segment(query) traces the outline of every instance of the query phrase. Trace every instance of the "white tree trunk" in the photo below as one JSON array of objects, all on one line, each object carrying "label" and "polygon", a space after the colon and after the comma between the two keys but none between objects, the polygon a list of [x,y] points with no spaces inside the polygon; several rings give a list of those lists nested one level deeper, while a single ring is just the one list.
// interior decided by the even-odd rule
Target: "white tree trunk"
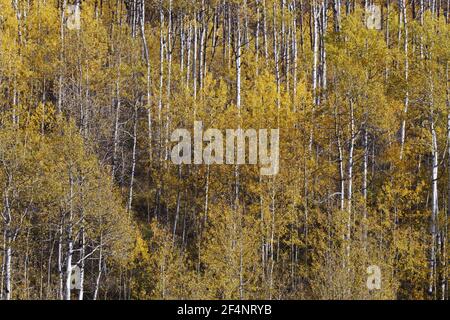
[{"label": "white tree trunk", "polygon": [[[11,281],[12,273],[12,268],[11,264],[12,254],[11,242],[12,238],[11,221],[12,217],[11,216],[11,211],[8,190],[5,190],[5,202],[4,204],[5,208],[5,212],[3,215],[4,221],[5,243],[5,249],[4,253],[5,257],[5,280],[4,287],[5,285],[4,291],[5,290],[3,295],[5,300],[10,300],[12,295]],[[8,178],[11,180],[11,177]]]},{"label": "white tree trunk", "polygon": [[63,300],[64,296],[64,292],[63,287],[64,289],[63,281],[64,277],[63,266],[63,259],[62,255],[63,245],[63,217],[61,217],[61,220],[58,233],[58,263],[57,261],[58,265],[59,285],[58,298]]},{"label": "white tree trunk", "polygon": [[236,105],[239,111],[240,111],[241,107],[241,31],[239,13],[239,8],[238,6],[237,13],[237,17],[236,44],[236,62],[235,60],[236,68]]},{"label": "white tree trunk", "polygon": [[69,173],[70,176],[69,181],[70,185],[69,200],[70,203],[68,224],[67,229],[68,244],[66,262],[66,268],[65,291],[65,300],[71,300],[71,278],[72,268],[73,246],[73,240],[72,236],[73,228],[73,199],[74,193],[73,186],[74,182],[73,181],[72,172]]},{"label": "white tree trunk", "polygon": [[120,56],[119,58],[119,63],[117,69],[117,77],[115,86],[116,96],[116,104],[114,125],[113,142],[112,166],[112,178],[114,182],[117,165],[117,155],[119,140],[119,122],[121,106],[120,89]]},{"label": "white tree trunk", "polygon": [[140,18],[140,22],[141,34],[143,46],[146,65],[146,89],[147,119],[148,133],[147,135],[148,139],[148,143],[150,162],[152,159],[152,121],[151,98],[151,67],[149,54],[149,50],[145,34],[145,1],[141,1],[142,8],[141,9],[142,13]]},{"label": "white tree trunk", "polygon": [[137,127],[138,109],[137,105],[134,106],[133,125],[133,139],[132,158],[132,162],[130,180],[129,192],[128,199],[127,210],[128,214],[130,214],[132,205],[133,197],[134,178],[135,176],[136,159],[137,137]]},{"label": "white tree trunk", "polygon": [[85,234],[84,227],[82,227],[80,233],[81,231],[81,239],[80,258],[81,262],[80,263],[80,288],[78,296],[78,300],[83,300],[84,296],[84,287],[85,267],[85,240]]},{"label": "white tree trunk", "polygon": [[[409,68],[408,45],[408,30],[407,19],[406,4],[406,0],[400,0],[398,5],[401,5],[401,16],[403,17],[404,33],[405,31],[404,46],[405,62],[404,69],[405,74],[406,90],[404,100],[404,104],[403,117],[401,129],[401,142],[400,159],[404,159],[403,158],[404,147],[406,135],[406,119],[409,106],[409,93],[408,88]],[[400,26],[399,28],[399,34],[400,32]]]},{"label": "white tree trunk", "polygon": [[[278,40],[277,34],[278,32],[276,26],[276,16],[274,13],[273,20],[273,49],[275,68],[276,87],[277,89],[277,106],[279,109],[280,105],[280,78],[279,63]],[[273,7],[273,11],[275,14],[276,10],[276,2],[274,2]]]},{"label": "white tree trunk", "polygon": [[65,12],[67,5],[67,0],[63,0],[61,11],[60,28],[60,40],[61,44],[60,53],[60,60],[61,66],[59,71],[58,88],[58,99],[57,108],[59,113],[63,112],[62,111],[62,104],[63,88],[62,90],[63,85],[64,55],[64,30],[65,16]]},{"label": "white tree trunk", "polygon": [[347,247],[346,251],[347,257],[347,263],[349,263],[350,257],[350,242],[351,238],[352,216],[352,209],[353,187],[353,168],[354,162],[353,157],[355,141],[355,129],[354,110],[353,101],[350,100],[350,146],[349,150],[348,171],[348,191],[347,198],[348,202],[347,205],[348,205],[347,209],[348,213],[347,228]]},{"label": "white tree trunk", "polygon": [[341,0],[334,0],[334,4],[333,8],[334,12],[334,28],[335,32],[339,32],[340,30],[341,11]]},{"label": "white tree trunk", "polygon": [[103,259],[102,261],[103,255],[103,241],[102,243],[103,238],[103,234],[100,234],[100,241],[99,256],[98,269],[98,273],[96,279],[94,292],[93,296],[93,300],[97,300],[99,291],[100,284],[100,280],[102,275],[102,267]]},{"label": "white tree trunk", "polygon": [[433,115],[431,115],[430,120],[430,125],[432,140],[432,175],[431,179],[432,183],[432,204],[431,223],[430,227],[431,231],[431,241],[430,264],[430,279],[429,292],[430,296],[436,296],[435,288],[437,272],[436,271],[436,247],[438,228],[437,229],[438,213],[438,164],[439,166],[438,159],[437,136],[435,128]]},{"label": "white tree trunk", "polygon": [[319,47],[318,14],[319,9],[317,4],[315,0],[313,0],[312,3],[311,11],[313,22],[313,59],[312,82],[314,103],[317,105],[318,103],[317,91],[318,73],[318,61]]},{"label": "white tree trunk", "polygon": [[264,54],[266,63],[267,63],[268,55],[268,47],[267,28],[267,15],[266,0],[263,0],[263,32],[264,50]]},{"label": "white tree trunk", "polygon": [[363,168],[363,181],[362,188],[364,205],[363,214],[363,239],[364,245],[366,248],[367,236],[367,191],[368,183],[367,185],[368,167],[368,157],[369,153],[368,146],[368,132],[367,128],[365,128],[364,133],[364,147]]}]

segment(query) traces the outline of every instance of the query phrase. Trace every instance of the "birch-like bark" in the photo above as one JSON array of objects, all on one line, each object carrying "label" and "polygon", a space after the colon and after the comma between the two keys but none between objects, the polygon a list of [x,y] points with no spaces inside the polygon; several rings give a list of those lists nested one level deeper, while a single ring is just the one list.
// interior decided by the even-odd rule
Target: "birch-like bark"
[{"label": "birch-like bark", "polygon": [[313,38],[312,40],[313,44],[313,59],[312,80],[313,98],[316,105],[318,104],[317,90],[318,74],[318,62],[319,46],[318,27],[319,29],[318,22],[318,6],[315,0],[313,0],[311,8],[311,18],[313,21],[313,30],[312,34]]},{"label": "birch-like bark", "polygon": [[184,12],[181,12],[179,19],[179,27],[180,45],[179,49],[180,61],[180,69],[182,75],[184,72],[184,66],[185,46],[186,38],[185,40],[185,35],[184,16]]},{"label": "birch-like bark", "polygon": [[205,11],[205,0],[202,0],[201,20],[201,24],[199,54],[199,85],[200,91],[203,87],[204,83],[204,62],[206,54],[205,52],[206,40],[206,29],[207,29],[205,17],[206,12]]},{"label": "birch-like bark", "polygon": [[334,24],[334,31],[336,32],[340,32],[341,24],[341,0],[334,0],[333,2],[333,6]]},{"label": "birch-like bark", "polygon": [[102,261],[103,255],[103,235],[101,232],[100,237],[100,241],[99,256],[98,267],[98,271],[95,283],[95,287],[93,296],[93,300],[97,300],[100,286],[100,281],[102,274],[102,267],[103,259]]},{"label": "birch-like bark", "polygon": [[[80,232],[80,236],[81,240],[80,249],[80,289],[78,295],[78,300],[83,300],[84,296],[84,289],[85,269],[85,261],[86,241],[86,237],[85,233],[84,226],[82,226]],[[81,218],[82,223],[83,223],[84,217],[84,212]]]},{"label": "birch-like bark", "polygon": [[169,149],[170,113],[171,90],[172,62],[172,52],[173,48],[172,41],[173,23],[172,12],[172,0],[170,0],[169,3],[168,24],[167,39],[167,76],[166,95],[167,99],[166,106],[166,112],[165,135],[165,155],[164,159],[167,161],[169,158]]},{"label": "birch-like bark", "polygon": [[[239,5],[236,8],[236,31],[235,35],[236,39],[235,57],[236,79],[236,106],[238,110],[239,118],[241,115],[241,33],[240,14]],[[235,164],[234,170],[235,182],[235,193],[234,206],[236,213],[238,209],[239,197],[240,184],[239,175],[239,165]],[[208,189],[209,187],[209,164],[208,167],[208,178],[207,176],[208,182]],[[239,127],[241,125],[239,122]]]},{"label": "birch-like bark", "polygon": [[136,103],[134,107],[133,124],[133,137],[132,158],[131,171],[130,180],[129,191],[127,207],[127,211],[130,216],[132,206],[133,198],[133,191],[135,174],[136,162],[136,157],[137,139],[137,135],[138,107]]},{"label": "birch-like bark", "polygon": [[10,199],[9,198],[10,186],[12,183],[12,176],[10,173],[7,178],[7,185],[4,191],[4,209],[1,215],[3,219],[4,231],[4,258],[5,262],[4,269],[5,273],[4,278],[4,288],[1,288],[3,292],[2,297],[6,300],[10,300],[12,296],[12,287],[11,283],[12,273],[12,246],[11,248],[12,242],[13,233],[12,226],[12,220]]},{"label": "birch-like bark", "polygon": [[192,26],[190,22],[189,25],[186,44],[187,48],[186,50],[187,52],[187,61],[186,66],[187,70],[186,75],[186,87],[189,87],[190,79],[191,71],[190,73],[191,63],[191,54],[192,48],[191,50],[192,44]]},{"label": "birch-like bark", "polygon": [[[67,241],[68,241],[66,257],[66,268],[65,291],[65,297],[64,295],[65,300],[71,300],[71,278],[72,268],[73,246],[73,211],[74,183],[73,179],[72,172],[69,172],[69,182],[70,186],[69,195],[69,215],[67,223]],[[71,170],[73,169],[68,169]]]},{"label": "birch-like bark", "polygon": [[[287,57],[286,52],[286,44],[285,37],[286,39],[285,14],[285,7],[286,3],[284,2],[287,0],[281,0],[281,6],[280,10],[281,16],[281,27],[279,39],[279,52],[280,56],[279,65],[283,65],[284,62],[284,73],[285,79],[287,82],[287,70],[286,61]],[[274,9],[274,19],[275,17],[275,13],[276,11]]]},{"label": "birch-like bark", "polygon": [[[4,254],[2,254],[1,268],[0,281],[0,300],[3,300],[4,294],[4,289],[3,291],[4,285],[5,273],[6,259],[6,255]],[[3,244],[2,248],[3,252],[6,252],[6,229],[4,229],[3,234]]]},{"label": "birch-like bark", "polygon": [[450,12],[450,0],[447,0],[446,3],[446,23],[448,24],[450,20],[449,18]]},{"label": "birch-like bark", "polygon": [[[193,85],[193,92],[194,100],[196,100],[197,96],[197,63],[198,43],[198,36],[197,19],[197,15],[195,12],[194,24],[193,31],[194,43],[193,54],[192,65]],[[195,117],[195,109],[194,111],[194,119]]]},{"label": "birch-like bark", "polygon": [[[205,192],[205,196],[204,215],[204,223],[206,226],[208,215],[209,202],[209,198],[210,172],[210,166],[208,163],[207,168],[206,179]],[[178,212],[178,207],[177,210]]]},{"label": "birch-like bark", "polygon": [[277,90],[277,108],[280,108],[280,77],[279,64],[278,41],[278,35],[276,19],[276,2],[274,2],[273,7],[273,13],[274,11],[273,18],[273,51],[275,67],[276,88]]},{"label": "birch-like bark", "polygon": [[176,231],[177,231],[179,215],[180,211],[181,193],[179,189],[177,193],[177,198],[176,209],[175,218],[173,226],[173,231],[172,235],[173,243],[175,243]]},{"label": "birch-like bark", "polygon": [[129,20],[132,20],[130,21],[131,27],[131,36],[134,38],[136,35],[136,28],[137,4],[137,0],[133,0],[131,6],[131,16]]},{"label": "birch-like bark", "polygon": [[430,263],[429,271],[430,275],[429,294],[434,298],[436,298],[436,280],[437,275],[436,268],[437,268],[436,261],[436,250],[438,227],[437,228],[438,218],[438,164],[439,166],[438,159],[437,134],[436,132],[433,113],[433,109],[431,112],[430,121],[431,138],[432,138],[431,144],[432,160],[432,174],[431,178],[432,188],[432,207],[430,228],[431,238]]},{"label": "birch-like bark", "polygon": [[267,63],[268,57],[268,46],[267,27],[267,13],[266,0],[263,0],[263,37],[264,51],[264,55],[266,63]]},{"label": "birch-like bark", "polygon": [[[399,4],[401,7],[401,15],[403,18],[404,31],[405,35],[404,40],[404,48],[405,62],[404,66],[405,70],[404,70],[406,86],[406,90],[404,99],[404,103],[403,118],[401,128],[401,142],[400,159],[403,160],[404,147],[406,135],[406,119],[408,111],[409,105],[409,91],[408,87],[409,69],[408,45],[408,28],[407,19],[406,4],[406,0],[399,0]],[[400,31],[400,26],[399,29]],[[400,40],[400,35],[399,38]]]},{"label": "birch-like bark", "polygon": [[12,272],[11,265],[12,254],[11,241],[11,211],[9,200],[8,192],[7,190],[5,198],[5,214],[4,218],[5,242],[5,248],[4,252],[5,258],[5,277],[4,290],[5,290],[3,295],[5,300],[10,300],[12,295],[11,290],[12,292],[11,283],[11,276]]},{"label": "birch-like bark", "polygon": [[366,248],[367,242],[367,191],[368,183],[367,185],[368,167],[368,159],[369,155],[368,144],[368,132],[367,127],[364,131],[364,143],[363,141],[364,146],[363,167],[363,178],[362,189],[364,205],[363,214],[363,239],[364,245]]},{"label": "birch-like bark", "polygon": [[297,33],[297,11],[296,0],[292,1],[292,54],[293,76],[293,86],[294,108],[294,113],[296,110],[296,105],[295,101],[297,93],[298,64],[297,59],[298,61],[298,54]]},{"label": "birch-like bark", "polygon": [[261,22],[260,21],[261,17],[260,16],[260,0],[256,0],[256,17],[255,36],[255,50],[256,70],[256,76],[260,75],[259,74],[259,64],[258,66],[259,58],[259,42],[260,26]]},{"label": "birch-like bark", "polygon": [[[442,286],[442,295],[441,299],[444,300],[448,297],[448,267],[447,269],[448,262],[447,258],[448,232],[448,219],[450,215],[450,171],[448,169],[447,194],[447,212],[445,217],[443,235],[443,260],[442,258],[443,263],[442,270],[443,268]],[[446,89],[446,96],[447,118],[447,153],[448,157],[447,166],[450,170],[450,102],[449,73],[449,63],[447,60],[446,67],[446,78],[447,82]]]},{"label": "birch-like bark", "polygon": [[327,28],[327,11],[328,1],[326,0],[322,0],[321,8],[321,12],[320,35],[320,48],[321,70],[321,85],[322,93],[327,87],[327,80],[326,76],[327,72],[326,52],[325,39]]},{"label": "birch-like bark", "polygon": [[10,227],[9,222],[5,224],[6,230],[6,240],[5,261],[5,292],[4,294],[5,300],[10,300],[12,295],[11,280],[12,270],[11,261],[12,257],[11,238],[9,227]]},{"label": "birch-like bark", "polygon": [[164,27],[164,18],[163,7],[163,3],[161,0],[159,9],[160,17],[160,35],[159,33],[160,39],[159,58],[160,62],[159,79],[159,88],[158,111],[158,141],[159,139],[158,148],[158,158],[160,162],[161,160],[162,136],[162,113],[163,97],[164,75],[164,47],[165,47],[163,31]]},{"label": "birch-like bark", "polygon": [[237,17],[236,44],[236,53],[235,51],[236,58],[235,62],[236,72],[236,105],[240,113],[241,105],[241,30],[239,13],[239,7],[237,7]]},{"label": "birch-like bark", "polygon": [[58,235],[58,259],[57,266],[59,278],[59,283],[58,298],[62,300],[64,297],[64,287],[63,282],[64,284],[63,278],[64,280],[63,263],[63,229],[64,219],[62,215],[61,216],[61,221],[59,226]]},{"label": "birch-like bark", "polygon": [[340,206],[339,206],[341,211],[344,211],[345,205],[345,180],[344,167],[343,150],[340,133],[340,127],[339,129],[340,124],[338,122],[338,114],[337,105],[335,108],[335,132],[337,141],[338,155],[339,176],[340,186],[339,198],[340,200]]},{"label": "birch-like bark", "polygon": [[300,22],[300,43],[301,51],[303,54],[304,50],[304,9],[303,0],[300,0],[299,3],[299,10],[300,18],[299,16]]},{"label": "birch-like bark", "polygon": [[152,121],[151,98],[151,67],[149,54],[149,50],[145,33],[145,1],[143,0],[141,1],[142,9],[141,8],[142,13],[140,19],[140,27],[143,46],[144,55],[146,64],[146,96],[147,126],[148,132],[147,136],[148,140],[148,146],[149,150],[148,150],[150,161],[152,160],[152,138],[153,140],[152,133]]},{"label": "birch-like bark", "polygon": [[61,11],[60,28],[60,40],[61,44],[60,53],[60,66],[58,82],[58,97],[57,108],[59,113],[63,112],[62,111],[62,107],[63,91],[62,86],[63,88],[64,56],[64,45],[65,47],[64,38],[64,30],[65,16],[65,12],[67,5],[67,0],[63,0],[62,5]]},{"label": "birch-like bark", "polygon": [[348,214],[347,227],[347,234],[346,238],[347,242],[347,247],[346,251],[347,259],[347,263],[349,263],[351,251],[350,242],[351,238],[352,216],[352,211],[353,189],[353,169],[354,161],[353,156],[355,143],[355,139],[356,135],[355,131],[354,108],[352,99],[350,102],[350,145],[349,149],[348,172],[348,178],[347,209]]},{"label": "birch-like bark", "polygon": [[[425,9],[424,4],[424,0],[420,0],[420,25],[423,26],[424,24]],[[421,34],[420,41],[420,58],[423,59],[424,57],[424,48],[423,41],[423,37]]]},{"label": "birch-like bark", "polygon": [[117,77],[115,85],[116,106],[115,111],[114,129],[113,138],[113,143],[112,166],[112,177],[114,182],[117,166],[118,161],[117,156],[119,140],[119,121],[121,108],[120,85],[120,67],[121,63],[120,52],[119,54],[119,60],[117,68]]}]

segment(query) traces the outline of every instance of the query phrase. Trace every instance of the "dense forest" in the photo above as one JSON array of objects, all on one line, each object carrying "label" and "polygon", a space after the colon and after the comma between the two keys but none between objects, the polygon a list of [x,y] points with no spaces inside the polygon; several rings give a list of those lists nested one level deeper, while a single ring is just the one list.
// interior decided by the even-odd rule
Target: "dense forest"
[{"label": "dense forest", "polygon": [[[449,0],[0,0],[0,299],[448,299],[448,218],[450,210],[450,175]],[[195,121],[202,121],[205,128],[280,128],[279,173],[271,176],[260,175],[259,165],[174,164],[170,159],[173,142],[170,134],[177,128],[193,129]],[[366,285],[368,266],[378,266],[381,271],[381,289],[370,291]],[[373,7],[380,9],[380,26],[368,23]],[[79,270],[80,289],[71,288],[71,276],[75,267]]]}]

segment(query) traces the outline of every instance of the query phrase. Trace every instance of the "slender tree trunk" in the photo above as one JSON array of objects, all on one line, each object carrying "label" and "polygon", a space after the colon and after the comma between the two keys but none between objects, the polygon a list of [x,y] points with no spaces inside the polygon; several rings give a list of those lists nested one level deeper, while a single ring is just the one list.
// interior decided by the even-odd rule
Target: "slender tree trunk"
[{"label": "slender tree trunk", "polygon": [[260,26],[261,22],[259,21],[261,20],[260,13],[260,0],[256,0],[256,6],[255,4],[256,10],[256,17],[255,36],[255,50],[256,70],[256,76],[260,75],[259,74],[259,64],[258,66],[259,58],[259,44]]},{"label": "slender tree trunk", "polygon": [[267,26],[267,15],[266,0],[263,0],[263,37],[264,51],[264,55],[266,63],[267,63],[268,59],[268,45]]},{"label": "slender tree trunk", "polygon": [[[5,295],[4,293],[5,300],[10,300],[12,295],[11,281],[12,269],[11,263],[12,255],[11,240],[11,236],[7,235],[6,243],[5,260]],[[8,231],[9,225],[10,224],[6,224],[7,229]]]},{"label": "slender tree trunk", "polygon": [[133,137],[132,158],[130,180],[127,210],[130,215],[133,199],[133,191],[135,174],[136,162],[137,137],[137,133],[138,109],[137,102],[134,107],[133,124]]},{"label": "slender tree trunk", "polygon": [[333,10],[334,18],[334,31],[336,32],[340,32],[341,10],[341,0],[334,0]]},{"label": "slender tree trunk", "polygon": [[151,98],[151,67],[149,54],[149,50],[145,33],[145,1],[143,0],[141,1],[142,9],[141,8],[142,13],[140,19],[140,25],[143,48],[146,65],[146,101],[147,105],[146,109],[147,113],[147,120],[148,133],[147,135],[148,139],[148,143],[150,162],[152,159],[152,138],[153,140],[152,133],[152,125],[153,125],[152,121]]},{"label": "slender tree trunk", "polygon": [[67,5],[67,0],[63,0],[61,9],[60,30],[60,40],[61,44],[60,53],[60,64],[61,66],[59,71],[58,86],[58,101],[57,105],[58,111],[60,114],[62,111],[63,90],[63,86],[64,54],[64,49],[65,45],[64,40],[64,30],[65,12]]},{"label": "slender tree trunk", "polygon": [[[198,44],[198,39],[197,18],[197,13],[195,13],[194,24],[193,30],[194,42],[193,54],[192,65],[193,85],[193,92],[194,100],[196,100],[197,96],[197,68],[198,68],[197,64]],[[194,119],[195,117],[195,109],[194,111]]]},{"label": "slender tree trunk", "polygon": [[173,21],[172,14],[172,0],[170,0],[169,3],[168,24],[167,39],[167,78],[166,95],[167,99],[166,106],[165,142],[165,155],[164,159],[167,160],[169,159],[169,148],[170,114],[171,88],[172,82],[171,84],[172,68],[172,52],[173,48],[172,39]]},{"label": "slender tree trunk", "polygon": [[115,85],[116,104],[115,113],[114,128],[113,139],[113,143],[112,166],[112,177],[114,181],[118,162],[117,156],[119,141],[119,124],[121,107],[120,86],[120,67],[121,61],[120,63],[121,58],[119,56],[119,62],[117,68],[117,77]]},{"label": "slender tree trunk", "polygon": [[296,100],[297,91],[298,65],[298,53],[297,30],[297,11],[296,0],[292,1],[292,53],[293,75],[293,85],[294,113],[296,110]]},{"label": "slender tree trunk", "polygon": [[[10,300],[12,296],[12,288],[11,284],[12,272],[12,262],[11,264],[12,256],[12,249],[11,245],[13,234],[12,236],[11,222],[12,218],[11,211],[8,186],[4,192],[4,212],[2,215],[4,219],[4,235],[5,243],[4,241],[5,249],[4,247],[5,265],[5,270],[4,291],[3,296],[5,300]],[[10,185],[12,180],[11,174],[8,178],[8,185]]]},{"label": "slender tree trunk", "polygon": [[59,283],[58,298],[62,300],[64,298],[63,281],[64,277],[63,266],[63,252],[62,254],[63,248],[63,223],[64,219],[61,215],[61,221],[59,226],[58,235],[58,267]]},{"label": "slender tree trunk", "polygon": [[159,139],[158,148],[158,158],[160,162],[161,160],[162,136],[162,115],[163,97],[164,75],[164,49],[165,47],[163,31],[164,27],[164,18],[163,7],[163,3],[161,0],[159,12],[160,10],[160,43],[159,58],[160,62],[159,79],[159,88],[158,111],[158,141]]},{"label": "slender tree trunk", "polygon": [[448,234],[448,219],[450,215],[450,99],[449,76],[449,63],[447,60],[446,69],[446,78],[447,82],[446,91],[447,120],[447,151],[448,159],[447,164],[448,170],[448,174],[447,189],[447,212],[444,223],[445,228],[443,236],[443,258],[442,260],[444,263],[442,267],[443,269],[442,286],[442,300],[448,298],[448,263],[447,256]]},{"label": "slender tree trunk", "polygon": [[[80,288],[78,296],[78,300],[83,300],[84,296],[84,289],[85,269],[85,257],[86,243],[84,226],[82,226],[80,232],[81,241],[80,250]],[[83,216],[81,219],[84,220]]]},{"label": "slender tree trunk", "polygon": [[433,114],[431,114],[430,119],[430,126],[432,142],[432,175],[431,179],[432,185],[432,203],[431,222],[430,226],[431,234],[430,266],[430,278],[429,293],[431,297],[436,298],[436,280],[437,275],[436,268],[437,268],[436,261],[436,248],[438,233],[438,228],[437,226],[438,220],[438,164],[439,166],[438,159],[437,134],[436,132]]},{"label": "slender tree trunk", "polygon": [[206,30],[207,28],[205,20],[205,14],[206,16],[205,7],[205,0],[202,0],[201,23],[200,39],[199,56],[199,83],[200,91],[203,87],[204,83],[204,62],[206,54],[205,52],[206,40]]},{"label": "slender tree trunk", "polygon": [[327,8],[328,0],[322,0],[322,3],[320,7],[320,21],[319,28],[320,46],[319,44],[320,50],[320,82],[321,94],[318,99],[322,100],[324,97],[325,91],[327,87],[327,71],[326,52],[325,39],[327,28]]},{"label": "slender tree trunk", "polygon": [[239,111],[240,111],[241,107],[241,34],[240,19],[239,15],[240,11],[239,12],[239,7],[237,7],[237,17],[236,44],[236,53],[235,51],[236,59],[235,63],[236,71],[236,105]]},{"label": "slender tree trunk", "polygon": [[364,146],[363,167],[363,182],[362,186],[363,196],[364,205],[363,214],[363,240],[365,248],[366,248],[367,244],[367,223],[368,225],[367,216],[367,191],[368,183],[367,185],[368,165],[368,158],[369,154],[368,145],[368,132],[367,127],[364,131]]},{"label": "slender tree trunk", "polygon": [[311,18],[313,21],[313,33],[312,31],[313,53],[312,85],[314,102],[317,106],[318,102],[318,97],[317,93],[318,85],[317,87],[318,79],[318,69],[319,41],[318,10],[318,6],[315,0],[313,0],[311,7]]},{"label": "slender tree trunk", "polygon": [[[408,111],[409,105],[409,91],[408,87],[409,69],[408,45],[408,30],[407,17],[406,4],[406,0],[400,0],[398,5],[401,5],[401,16],[403,17],[404,33],[405,31],[404,46],[405,63],[404,67],[405,69],[404,71],[406,86],[406,90],[404,99],[404,103],[403,118],[401,128],[401,142],[400,159],[403,159],[404,147],[406,135],[406,119]],[[399,34],[400,32],[400,25],[399,27]]]},{"label": "slender tree trunk", "polygon": [[353,157],[355,141],[355,135],[356,137],[355,129],[354,110],[353,101],[350,100],[350,146],[349,150],[348,171],[348,191],[347,198],[348,202],[347,207],[348,214],[347,227],[347,234],[346,238],[347,242],[347,247],[346,251],[348,267],[349,267],[350,257],[351,252],[350,251],[351,232],[352,224],[352,209],[353,203],[352,205],[353,195],[353,169],[354,161]]},{"label": "slender tree trunk", "polygon": [[[209,197],[210,178],[210,166],[208,163],[207,168],[206,179],[205,192],[205,196],[204,215],[204,224],[206,225],[208,215]],[[178,212],[178,209],[177,210]]]},{"label": "slender tree trunk", "polygon": [[277,90],[277,108],[280,108],[280,71],[279,61],[278,40],[278,35],[276,17],[276,2],[274,2],[273,7],[273,51],[275,67],[276,88]]},{"label": "slender tree trunk", "polygon": [[93,296],[93,300],[97,300],[99,291],[100,284],[100,280],[102,275],[102,267],[103,259],[102,261],[103,255],[103,234],[100,234],[100,240],[99,257],[98,268],[98,272],[95,283],[95,287]]},{"label": "slender tree trunk", "polygon": [[[73,240],[72,236],[73,230],[73,211],[74,183],[72,173],[70,170],[69,175],[69,182],[70,186],[69,199],[69,216],[67,230],[67,234],[68,244],[67,248],[66,267],[65,291],[65,300],[71,300],[71,279],[72,269],[73,247]],[[73,169],[68,169],[71,170]]]},{"label": "slender tree trunk", "polygon": [[343,146],[342,146],[340,130],[340,123],[338,123],[339,116],[337,106],[335,106],[335,133],[337,141],[338,155],[339,176],[340,186],[340,190],[339,195],[340,203],[339,207],[341,211],[344,211],[345,205],[345,184],[344,163]]},{"label": "slender tree trunk", "polygon": [[6,246],[7,248],[6,239],[6,229],[4,229],[3,232],[3,246],[2,251],[3,249],[2,259],[1,263],[2,263],[1,267],[0,288],[0,300],[3,300],[4,298],[4,286],[6,263]]}]

